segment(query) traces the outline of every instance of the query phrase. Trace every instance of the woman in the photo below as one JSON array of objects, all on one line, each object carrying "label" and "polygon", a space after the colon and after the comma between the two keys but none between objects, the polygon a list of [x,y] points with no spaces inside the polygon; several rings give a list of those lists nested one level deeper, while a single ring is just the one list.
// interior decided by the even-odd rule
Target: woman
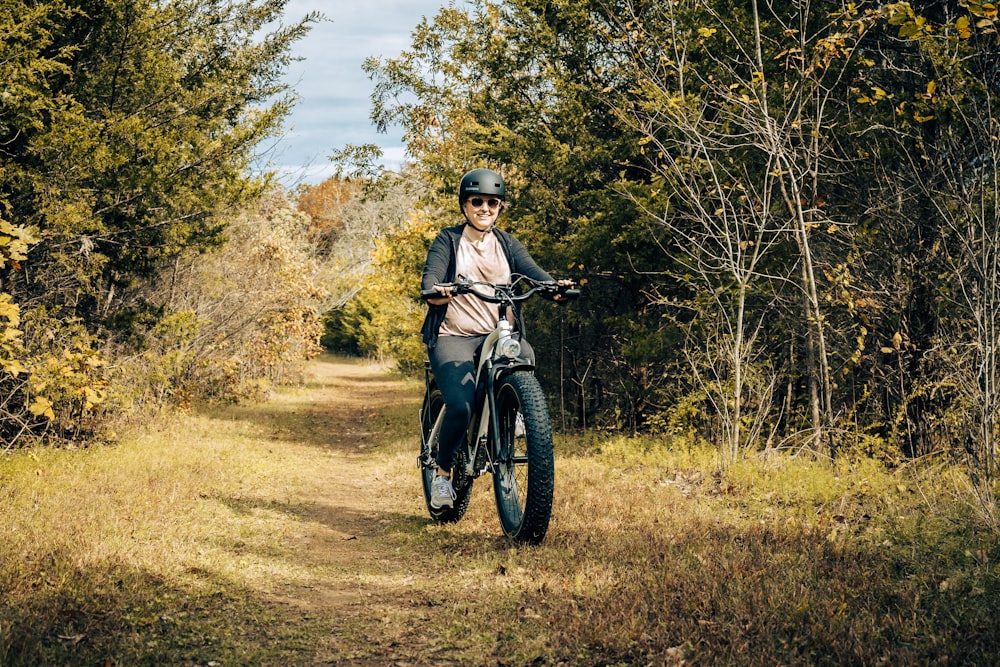
[{"label": "woman", "polygon": [[[520,274],[536,280],[551,281],[552,277],[538,266],[521,243],[508,233],[494,227],[505,203],[506,187],[501,176],[492,170],[480,168],[466,173],[459,183],[458,201],[465,220],[462,224],[441,230],[429,249],[422,277],[422,290],[436,290],[441,296],[428,299],[430,306],[422,330],[431,366],[444,400],[446,411],[439,438],[437,473],[433,482],[430,504],[432,508],[452,507],[455,496],[450,479],[454,455],[465,434],[471,419],[475,392],[474,356],[485,338],[496,327],[499,313],[497,306],[484,302],[470,294],[454,295],[440,283],[453,283],[458,275],[471,280],[499,284],[510,283],[512,274]],[[533,361],[533,353],[526,341],[522,340],[522,354]],[[572,281],[559,281],[570,286]]]}]

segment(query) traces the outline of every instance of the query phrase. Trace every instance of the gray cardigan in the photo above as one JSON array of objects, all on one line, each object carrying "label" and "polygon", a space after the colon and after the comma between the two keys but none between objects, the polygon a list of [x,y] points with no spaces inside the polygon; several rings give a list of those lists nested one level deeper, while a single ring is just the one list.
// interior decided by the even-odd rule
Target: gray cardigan
[{"label": "gray cardigan", "polygon": [[[422,275],[421,290],[431,290],[435,284],[454,282],[456,275],[456,258],[458,245],[466,223],[443,229],[437,236],[430,246]],[[494,227],[492,233],[495,233],[509,264],[512,274],[520,274],[539,281],[552,281],[552,277],[537,265],[526,249],[513,235]],[[447,311],[448,304],[430,305],[422,327],[423,342],[431,349],[435,346],[439,329]]]}]

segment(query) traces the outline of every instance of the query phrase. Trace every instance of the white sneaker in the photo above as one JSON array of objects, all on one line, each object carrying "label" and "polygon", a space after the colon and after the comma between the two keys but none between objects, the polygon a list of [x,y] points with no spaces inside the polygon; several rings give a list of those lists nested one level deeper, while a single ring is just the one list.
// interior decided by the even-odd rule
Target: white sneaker
[{"label": "white sneaker", "polygon": [[444,476],[436,475],[432,483],[432,487],[430,504],[433,509],[440,509],[445,507],[452,508],[456,495],[453,489],[450,479]]}]

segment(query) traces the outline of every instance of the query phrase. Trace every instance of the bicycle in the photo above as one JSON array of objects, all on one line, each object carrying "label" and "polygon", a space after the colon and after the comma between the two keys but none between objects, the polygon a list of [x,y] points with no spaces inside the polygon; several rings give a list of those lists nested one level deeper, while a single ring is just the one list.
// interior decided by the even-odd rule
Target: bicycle
[{"label": "bicycle", "polygon": [[[452,483],[455,494],[454,506],[435,509],[430,505],[431,487],[436,471],[437,439],[445,412],[443,399],[435,381],[429,362],[425,362],[425,396],[419,415],[421,423],[421,450],[419,458],[425,502],[432,519],[439,523],[457,522],[463,517],[469,505],[474,480],[487,472],[493,475],[494,494],[501,526],[505,534],[518,543],[538,544],[545,537],[551,515],[554,481],[554,462],[551,424],[544,394],[534,372],[534,364],[522,356],[519,338],[524,333],[523,318],[515,305],[542,292],[566,302],[579,296],[579,290],[550,281],[542,282],[516,275],[505,285],[463,280],[447,284],[454,294],[471,294],[482,300],[499,305],[500,318],[494,331],[487,335],[476,358],[475,399],[472,418],[463,441],[457,449],[452,472]],[[423,300],[441,295],[436,290],[425,290],[420,294]],[[513,330],[507,315],[508,310],[515,313],[517,331]],[[525,284],[529,289],[518,294]]]}]

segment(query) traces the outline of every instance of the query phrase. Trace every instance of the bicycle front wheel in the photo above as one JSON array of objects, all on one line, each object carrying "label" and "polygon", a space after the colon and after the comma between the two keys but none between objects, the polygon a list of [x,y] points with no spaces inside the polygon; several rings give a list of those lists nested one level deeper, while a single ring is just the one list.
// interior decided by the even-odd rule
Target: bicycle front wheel
[{"label": "bicycle front wheel", "polygon": [[546,533],[551,515],[554,483],[554,461],[551,425],[543,392],[535,376],[527,371],[516,371],[502,378],[496,390],[496,408],[499,427],[499,442],[494,443],[494,489],[499,518],[505,534],[518,542],[533,544],[541,542]]}]

